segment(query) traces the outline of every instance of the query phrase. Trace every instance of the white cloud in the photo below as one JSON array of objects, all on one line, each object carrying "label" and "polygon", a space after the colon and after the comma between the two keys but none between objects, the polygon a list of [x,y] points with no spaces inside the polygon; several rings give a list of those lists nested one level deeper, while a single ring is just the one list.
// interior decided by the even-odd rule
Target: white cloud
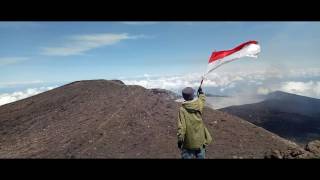
[{"label": "white cloud", "polygon": [[184,86],[193,86],[195,85],[193,81],[193,80],[178,76],[173,76],[171,77],[163,77],[155,78],[145,77],[145,79],[137,80],[124,80],[124,83],[130,85],[139,85],[148,88],[156,88],[169,89],[173,89],[180,88]]},{"label": "white cloud", "polygon": [[275,83],[267,87],[266,86],[262,86],[257,88],[257,93],[260,94],[265,95],[271,92],[279,90],[282,91],[286,92],[300,95],[305,96],[316,98],[320,98],[320,81],[314,81],[310,80],[312,81],[287,81]]},{"label": "white cloud", "polygon": [[103,33],[99,34],[95,34],[79,35],[73,36],[68,38],[69,42],[68,40],[63,46],[57,47],[47,47],[43,48],[43,50],[42,54],[47,55],[59,56],[80,55],[87,51],[88,51],[92,49],[114,44],[124,40],[130,39],[134,39],[143,38],[146,36],[142,35],[130,36],[126,33],[117,34],[107,33]]},{"label": "white cloud", "polygon": [[54,86],[50,87],[46,87],[34,88],[30,88],[24,91],[19,91],[11,93],[8,93],[0,94],[0,106],[5,104],[17,101],[28,97],[33,96],[37,94],[42,93],[42,92],[50,90],[56,87],[57,86]]},{"label": "white cloud", "polygon": [[283,83],[280,89],[280,90],[291,93],[302,95],[306,96],[319,98],[320,96],[320,81],[310,81],[306,82],[294,81],[291,81]]},{"label": "white cloud", "polygon": [[260,87],[257,89],[257,93],[263,95],[265,95],[271,92],[272,91],[268,88]]},{"label": "white cloud", "polygon": [[20,62],[25,61],[29,59],[28,57],[0,57],[0,66],[8,65],[11,64],[15,64]]},{"label": "white cloud", "polygon": [[[144,75],[143,79],[137,80],[123,80],[125,84],[134,85],[139,85],[147,88],[151,88],[174,89],[179,89],[188,86],[192,87],[196,87],[200,85],[201,78],[201,74],[196,73],[192,73],[192,74],[181,75],[171,76],[167,76],[157,77],[148,75]],[[234,88],[235,86],[236,85],[232,82],[240,81],[244,80],[244,78],[238,75],[231,74],[227,75],[225,74],[221,74],[211,73],[205,80],[203,86],[208,87],[221,87]]]},{"label": "white cloud", "polygon": [[[210,73],[206,78],[203,85],[209,87],[214,87],[233,88],[236,86],[235,82],[245,82],[254,84],[258,85],[262,85],[266,81],[272,78],[280,80],[287,78],[296,77],[296,73],[301,75],[297,77],[318,77],[320,76],[320,69],[314,69],[305,69],[293,70],[288,73],[287,71],[273,70],[240,71],[236,72],[230,72]],[[144,86],[148,85],[148,87],[157,88],[162,88],[169,89],[182,87],[187,86],[198,86],[201,80],[201,73],[193,73],[192,74],[169,76],[156,77],[148,74],[143,76],[140,80],[123,80],[127,84],[134,84]],[[264,90],[260,89],[260,93]]]},{"label": "white cloud", "polygon": [[310,68],[306,69],[293,69],[288,71],[288,75],[291,77],[311,77],[320,76],[320,68]]},{"label": "white cloud", "polygon": [[[222,92],[231,95],[243,94],[245,93],[254,95],[259,94],[265,95],[273,91],[279,90],[312,97],[320,97],[320,92],[319,83],[314,81],[320,79],[320,69],[313,68],[315,69],[299,69],[287,71],[273,70],[237,71],[239,72],[216,72],[210,73],[203,83],[203,88],[209,88],[217,93]],[[196,88],[200,85],[201,77],[202,74],[198,73],[192,73],[192,74],[169,76],[157,76],[146,74],[144,76],[132,80],[128,79],[123,79],[124,83],[131,85],[140,85],[147,88],[161,88],[175,91],[180,90],[184,87],[188,86]],[[297,76],[298,73],[301,76]],[[296,81],[302,81],[297,83]]]}]

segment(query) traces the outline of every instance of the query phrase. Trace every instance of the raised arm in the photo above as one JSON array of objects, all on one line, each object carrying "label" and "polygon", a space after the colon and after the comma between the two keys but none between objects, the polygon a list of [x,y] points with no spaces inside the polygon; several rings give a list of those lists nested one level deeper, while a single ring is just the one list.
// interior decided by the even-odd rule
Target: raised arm
[{"label": "raised arm", "polygon": [[202,114],[203,110],[205,103],[206,98],[202,90],[201,85],[198,90],[198,94],[197,92],[198,95],[200,107],[200,111]]}]

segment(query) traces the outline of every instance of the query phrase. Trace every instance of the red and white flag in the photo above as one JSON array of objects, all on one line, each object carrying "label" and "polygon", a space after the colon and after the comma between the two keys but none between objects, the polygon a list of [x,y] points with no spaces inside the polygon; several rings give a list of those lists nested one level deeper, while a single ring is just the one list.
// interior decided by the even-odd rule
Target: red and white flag
[{"label": "red and white flag", "polygon": [[206,74],[204,76],[211,72],[215,69],[226,63],[231,62],[237,59],[244,57],[252,57],[257,58],[257,56],[260,52],[260,46],[257,41],[250,41],[243,43],[236,47],[230,50],[220,51],[213,52],[209,60],[209,62]]}]

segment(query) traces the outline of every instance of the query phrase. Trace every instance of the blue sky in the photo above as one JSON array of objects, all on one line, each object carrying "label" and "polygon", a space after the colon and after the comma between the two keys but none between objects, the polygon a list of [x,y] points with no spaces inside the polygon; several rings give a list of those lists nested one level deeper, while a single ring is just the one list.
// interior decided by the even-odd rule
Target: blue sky
[{"label": "blue sky", "polygon": [[[257,61],[246,58],[219,68],[216,72],[220,75],[224,73],[231,74],[235,72],[268,71],[275,69],[284,70],[301,70],[320,67],[319,57],[320,53],[320,22],[0,22],[0,92],[10,93],[19,87],[24,88],[32,87],[36,84],[46,83],[51,85],[85,79],[123,79],[138,80],[142,78],[158,77],[183,76],[187,74],[200,74],[205,71],[208,59],[213,50],[223,50],[230,49],[243,42],[250,40],[257,40],[261,45],[262,51]],[[317,80],[317,74],[312,80]]]}]

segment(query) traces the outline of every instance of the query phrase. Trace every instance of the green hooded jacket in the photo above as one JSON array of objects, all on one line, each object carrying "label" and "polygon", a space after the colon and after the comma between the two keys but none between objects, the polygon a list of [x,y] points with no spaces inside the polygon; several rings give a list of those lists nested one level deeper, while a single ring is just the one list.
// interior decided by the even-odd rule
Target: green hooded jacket
[{"label": "green hooded jacket", "polygon": [[198,149],[203,147],[203,145],[207,146],[207,145],[211,144],[212,138],[209,132],[205,126],[203,122],[202,117],[203,110],[205,103],[205,96],[204,94],[200,94],[198,98],[190,101],[186,101],[182,103],[182,107],[180,107],[178,118],[178,131],[177,135],[178,137],[178,141],[182,141],[183,143],[183,148],[190,149]]}]

